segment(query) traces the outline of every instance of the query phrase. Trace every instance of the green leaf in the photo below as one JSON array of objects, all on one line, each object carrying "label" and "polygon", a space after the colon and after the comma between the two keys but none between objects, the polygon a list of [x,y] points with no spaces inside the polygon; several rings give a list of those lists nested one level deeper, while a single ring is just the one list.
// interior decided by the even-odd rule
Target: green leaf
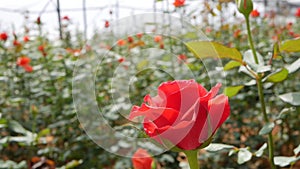
[{"label": "green leaf", "polygon": [[285,119],[290,112],[294,112],[296,110],[295,107],[289,107],[291,108],[286,108],[282,109],[278,116],[277,115],[276,119]]},{"label": "green leaf", "polygon": [[298,59],[294,62],[291,64],[286,66],[286,69],[290,72],[288,73],[292,73],[296,71],[300,68],[300,58]]},{"label": "green leaf", "polygon": [[12,120],[8,122],[8,127],[13,131],[17,133],[26,135],[28,132],[21,124],[16,121]]},{"label": "green leaf", "polygon": [[243,63],[241,53],[235,48],[229,48],[223,45],[216,42],[202,41],[193,41],[191,42],[187,42],[186,45],[189,50],[197,57],[202,59],[207,58],[226,58],[234,60],[238,62]]},{"label": "green leaf", "polygon": [[262,156],[264,151],[267,147],[267,143],[265,143],[258,149],[260,150],[258,150],[254,153],[256,157],[261,157]]},{"label": "green leaf", "polygon": [[297,39],[289,40],[288,40],[281,43],[280,47],[280,51],[283,52],[300,52],[300,38]]},{"label": "green leaf", "polygon": [[290,92],[292,93],[288,93],[280,95],[279,96],[280,99],[285,102],[295,106],[300,106],[300,92]]},{"label": "green leaf", "polygon": [[41,130],[38,134],[37,136],[40,137],[44,136],[50,133],[50,129],[48,128]]},{"label": "green leaf", "polygon": [[246,148],[240,148],[238,154],[238,164],[242,164],[250,160],[251,160],[252,156],[252,153]]},{"label": "green leaf", "polygon": [[66,164],[66,169],[69,169],[74,168],[78,166],[83,163],[83,160],[73,160],[71,161]]},{"label": "green leaf", "polygon": [[239,91],[245,87],[242,85],[238,86],[230,86],[225,88],[224,90],[224,94],[229,97],[232,97],[238,94]]},{"label": "green leaf", "polygon": [[297,160],[297,158],[293,156],[292,157],[280,156],[276,156],[275,158],[274,156],[274,161],[275,165],[279,165],[280,167],[284,167],[289,165]]},{"label": "green leaf", "polygon": [[281,70],[271,74],[270,75],[266,77],[266,80],[269,82],[277,83],[285,80],[288,76],[289,72],[286,68],[282,68]]},{"label": "green leaf", "polygon": [[229,151],[228,156],[232,156],[232,155],[237,153],[238,151],[238,149],[233,149]]},{"label": "green leaf", "polygon": [[211,143],[210,145],[203,149],[205,149],[205,150],[213,152],[218,151],[225,149],[230,149],[234,148],[234,146],[225,144],[217,143]]},{"label": "green leaf", "polygon": [[295,155],[297,155],[300,151],[300,144],[293,150]]},{"label": "green leaf", "polygon": [[[256,52],[257,57],[258,61],[258,65],[255,61],[254,56],[252,50],[249,50],[245,51],[243,55],[244,57],[244,62],[246,62],[252,69],[256,71],[260,69],[267,71],[269,71],[269,67],[271,66],[265,66],[265,63],[263,57],[260,53]],[[264,68],[265,67],[267,68]]]},{"label": "green leaf", "polygon": [[226,71],[232,69],[236,67],[238,67],[242,65],[241,63],[233,60],[229,61],[224,67],[225,72]]},{"label": "green leaf", "polygon": [[273,122],[269,122],[268,124],[267,122],[259,132],[259,135],[263,135],[268,134],[272,131],[275,126],[275,123]]},{"label": "green leaf", "polygon": [[15,162],[10,160],[5,160],[7,161],[0,160],[0,164],[1,168],[9,169],[16,168],[20,169],[24,169],[28,167],[27,164],[28,163],[24,160],[18,163]]},{"label": "green leaf", "polygon": [[3,118],[0,118],[0,129],[6,127],[7,125],[7,120]]}]

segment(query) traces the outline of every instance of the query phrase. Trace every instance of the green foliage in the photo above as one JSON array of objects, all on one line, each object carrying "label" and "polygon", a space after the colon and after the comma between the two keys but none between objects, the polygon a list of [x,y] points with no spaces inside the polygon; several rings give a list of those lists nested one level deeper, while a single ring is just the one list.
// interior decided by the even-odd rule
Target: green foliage
[{"label": "green foliage", "polygon": [[223,45],[216,42],[202,41],[194,41],[186,43],[186,45],[191,52],[197,57],[201,59],[208,58],[217,58],[221,59],[228,58],[236,61],[240,63],[243,63],[241,53],[235,48],[229,48]]}]

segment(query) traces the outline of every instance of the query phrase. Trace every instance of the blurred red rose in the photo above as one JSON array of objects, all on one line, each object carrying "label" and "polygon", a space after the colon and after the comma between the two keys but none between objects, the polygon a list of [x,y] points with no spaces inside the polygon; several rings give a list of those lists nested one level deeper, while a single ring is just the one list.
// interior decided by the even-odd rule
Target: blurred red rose
[{"label": "blurred red rose", "polygon": [[118,59],[118,62],[121,63],[125,61],[126,60],[122,57]]},{"label": "blurred red rose", "polygon": [[300,8],[297,8],[295,15],[296,17],[300,17]]},{"label": "blurred red rose", "polygon": [[17,65],[20,66],[24,66],[29,64],[31,60],[31,59],[25,56],[21,56],[23,57],[19,57],[17,60]]},{"label": "blurred red rose", "polygon": [[16,47],[21,45],[21,44],[18,40],[14,40],[13,43],[14,47],[15,45]]},{"label": "blurred red rose", "polygon": [[117,45],[120,46],[124,46],[126,43],[126,41],[122,39],[120,39],[117,41]]},{"label": "blurred red rose", "polygon": [[132,159],[133,168],[136,169],[151,169],[152,167],[152,162],[154,161],[152,157],[151,157],[147,151],[141,148],[140,148],[133,154]]},{"label": "blurred red rose", "polygon": [[142,38],[143,34],[144,33],[140,33],[136,34],[137,38],[140,38],[138,39]]},{"label": "blurred red rose", "polygon": [[26,72],[32,72],[33,71],[33,67],[29,65],[24,65],[23,67]]},{"label": "blurred red rose", "polygon": [[107,28],[111,25],[110,24],[109,21],[105,21],[105,23],[104,27]]},{"label": "blurred red rose", "polygon": [[164,43],[160,43],[159,47],[160,49],[164,49]]},{"label": "blurred red rose", "polygon": [[39,45],[41,46],[38,46],[38,50],[41,52],[45,51],[44,50],[44,46],[43,45]]},{"label": "blurred red rose", "polygon": [[130,44],[131,43],[135,40],[130,36],[127,38],[127,40]]},{"label": "blurred red rose", "polygon": [[40,45],[39,47],[38,45],[38,50],[41,52],[44,57],[47,56],[47,51],[46,53],[44,45]]},{"label": "blurred red rose", "polygon": [[240,37],[241,33],[241,31],[242,30],[239,29],[235,30],[233,36],[235,37],[233,38],[237,38]]},{"label": "blurred red rose", "polygon": [[31,39],[27,36],[24,36],[23,39],[24,42],[27,42]]},{"label": "blurred red rose", "polygon": [[210,143],[211,138],[219,127],[223,124],[230,114],[230,107],[228,101],[228,97],[222,94],[218,95],[217,94],[222,84],[218,84],[214,87],[209,92],[194,80],[177,80],[175,81],[162,83],[158,88],[158,95],[154,97],[147,95],[144,98],[144,102],[140,107],[134,105],[128,118],[132,119],[138,116],[144,116],[143,126],[146,134],[158,142],[164,144],[166,140],[179,148],[186,150],[193,150],[198,148],[205,143]]},{"label": "blurred red rose", "polygon": [[260,14],[258,10],[256,9],[252,11],[250,15],[252,16],[250,17],[256,18],[260,16]]},{"label": "blurred red rose", "polygon": [[41,24],[41,18],[39,16],[36,21],[36,24],[39,25]]},{"label": "blurred red rose", "polygon": [[184,62],[187,58],[188,57],[184,54],[180,54],[179,56],[178,54],[178,58],[181,60],[184,60]]},{"label": "blurred red rose", "polygon": [[2,41],[6,41],[8,38],[8,36],[6,32],[4,32],[0,34],[0,40]]},{"label": "blurred red rose", "polygon": [[70,18],[67,16],[65,16],[61,19],[63,20],[70,21]]},{"label": "blurred red rose", "polygon": [[158,42],[162,41],[162,36],[158,35],[154,37],[154,41],[158,43]]},{"label": "blurred red rose", "polygon": [[176,7],[180,7],[184,6],[185,0],[175,0],[173,3],[174,6]]}]

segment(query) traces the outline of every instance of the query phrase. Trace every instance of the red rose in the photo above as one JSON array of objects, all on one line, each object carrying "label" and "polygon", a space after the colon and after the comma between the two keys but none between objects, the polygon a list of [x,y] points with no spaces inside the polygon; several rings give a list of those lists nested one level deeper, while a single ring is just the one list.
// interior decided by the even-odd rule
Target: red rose
[{"label": "red rose", "polygon": [[124,46],[126,43],[126,41],[122,39],[120,39],[117,41],[117,45],[120,46]]},{"label": "red rose", "polygon": [[296,17],[300,17],[300,8],[297,8],[295,15]]},{"label": "red rose", "polygon": [[159,47],[160,49],[164,49],[164,43],[160,43]]},{"label": "red rose", "polygon": [[132,162],[133,166],[134,169],[151,169],[152,167],[152,162],[154,161],[152,157],[151,157],[147,151],[141,148],[139,148],[134,154],[132,158]]},{"label": "red rose", "polygon": [[41,24],[41,18],[39,16],[36,20],[36,24],[39,25]]},{"label": "red rose", "polygon": [[2,41],[6,41],[8,38],[8,36],[6,32],[4,32],[0,34],[0,40]]},{"label": "red rose", "polygon": [[29,64],[31,60],[29,60],[31,59],[25,56],[21,57],[20,56],[17,60],[17,65],[20,66],[24,66]]},{"label": "red rose", "polygon": [[144,33],[138,33],[136,34],[137,38],[140,38],[138,39],[142,38],[143,34]]},{"label": "red rose", "polygon": [[31,72],[33,71],[33,67],[30,65],[24,65],[23,67],[25,71],[30,73]]},{"label": "red rose", "polygon": [[105,23],[104,27],[107,28],[111,25],[110,24],[109,21],[105,21]]},{"label": "red rose", "polygon": [[134,40],[130,35],[127,39],[127,40],[129,43],[133,43]]},{"label": "red rose", "polygon": [[175,0],[173,3],[174,6],[176,7],[180,7],[184,6],[185,0]]},{"label": "red rose", "polygon": [[14,40],[13,43],[14,46],[20,46],[21,44],[18,40]]},{"label": "red rose", "polygon": [[24,36],[23,39],[24,42],[27,42],[31,39],[27,36]]},{"label": "red rose", "polygon": [[61,19],[63,20],[70,21],[70,18],[67,16],[65,16]]},{"label": "red rose", "polygon": [[126,60],[122,57],[118,59],[118,62],[121,63],[125,61]]},{"label": "red rose", "polygon": [[233,36],[235,37],[233,38],[237,38],[240,37],[241,33],[241,31],[242,30],[239,29],[235,30]]},{"label": "red rose", "polygon": [[193,80],[177,80],[175,81],[162,83],[158,88],[158,95],[154,97],[147,95],[144,98],[144,103],[140,106],[133,106],[129,118],[132,119],[138,116],[144,116],[143,126],[144,130],[147,135],[160,143],[164,143],[165,139],[178,147],[184,150],[191,150],[199,148],[204,143],[211,140],[210,139],[221,125],[226,120],[230,113],[230,107],[228,101],[228,97],[222,94],[218,95],[217,94],[222,84],[218,84],[208,92],[205,88]]},{"label": "red rose", "polygon": [[255,18],[260,16],[260,12],[259,14],[258,9],[257,11],[256,9],[252,11],[250,15],[251,15],[251,17]]},{"label": "red rose", "polygon": [[158,36],[160,35],[154,37],[154,41],[158,43],[158,42],[162,41],[162,36]]}]

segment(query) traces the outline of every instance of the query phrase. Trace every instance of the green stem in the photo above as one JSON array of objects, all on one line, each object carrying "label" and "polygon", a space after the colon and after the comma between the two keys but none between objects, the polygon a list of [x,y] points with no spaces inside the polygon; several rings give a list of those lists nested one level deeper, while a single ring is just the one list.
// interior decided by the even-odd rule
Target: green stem
[{"label": "green stem", "polygon": [[[261,106],[261,112],[262,112],[265,123],[268,123],[269,121],[268,116],[266,110],[265,100],[263,91],[262,78],[262,74],[258,74],[258,75],[256,78],[257,85],[259,97],[260,102]],[[252,36],[250,28],[249,16],[247,17],[245,16],[247,28],[248,39],[256,64],[260,64],[259,63],[257,56],[256,51],[254,47]],[[272,133],[269,133],[268,136],[268,145],[269,155],[269,159],[271,166],[272,169],[276,169],[276,167],[274,163],[274,145],[273,140]]]},{"label": "green stem", "polygon": [[[261,107],[261,111],[262,111],[265,123],[268,123],[269,121],[266,110],[265,100],[264,98],[262,82],[261,78],[260,78],[258,79],[257,80],[257,85],[259,96]],[[272,133],[269,133],[268,136],[268,142],[269,158],[271,166],[272,169],[276,169],[276,167],[274,163],[274,146]]]},{"label": "green stem", "polygon": [[249,43],[254,57],[255,63],[257,64],[259,63],[255,48],[254,47],[252,36],[250,28],[249,16],[247,17],[245,16],[247,28],[248,40]]},{"label": "green stem", "polygon": [[200,169],[198,162],[198,150],[189,150],[191,151],[186,151],[184,152],[186,155],[187,156],[190,168],[191,169]]}]

